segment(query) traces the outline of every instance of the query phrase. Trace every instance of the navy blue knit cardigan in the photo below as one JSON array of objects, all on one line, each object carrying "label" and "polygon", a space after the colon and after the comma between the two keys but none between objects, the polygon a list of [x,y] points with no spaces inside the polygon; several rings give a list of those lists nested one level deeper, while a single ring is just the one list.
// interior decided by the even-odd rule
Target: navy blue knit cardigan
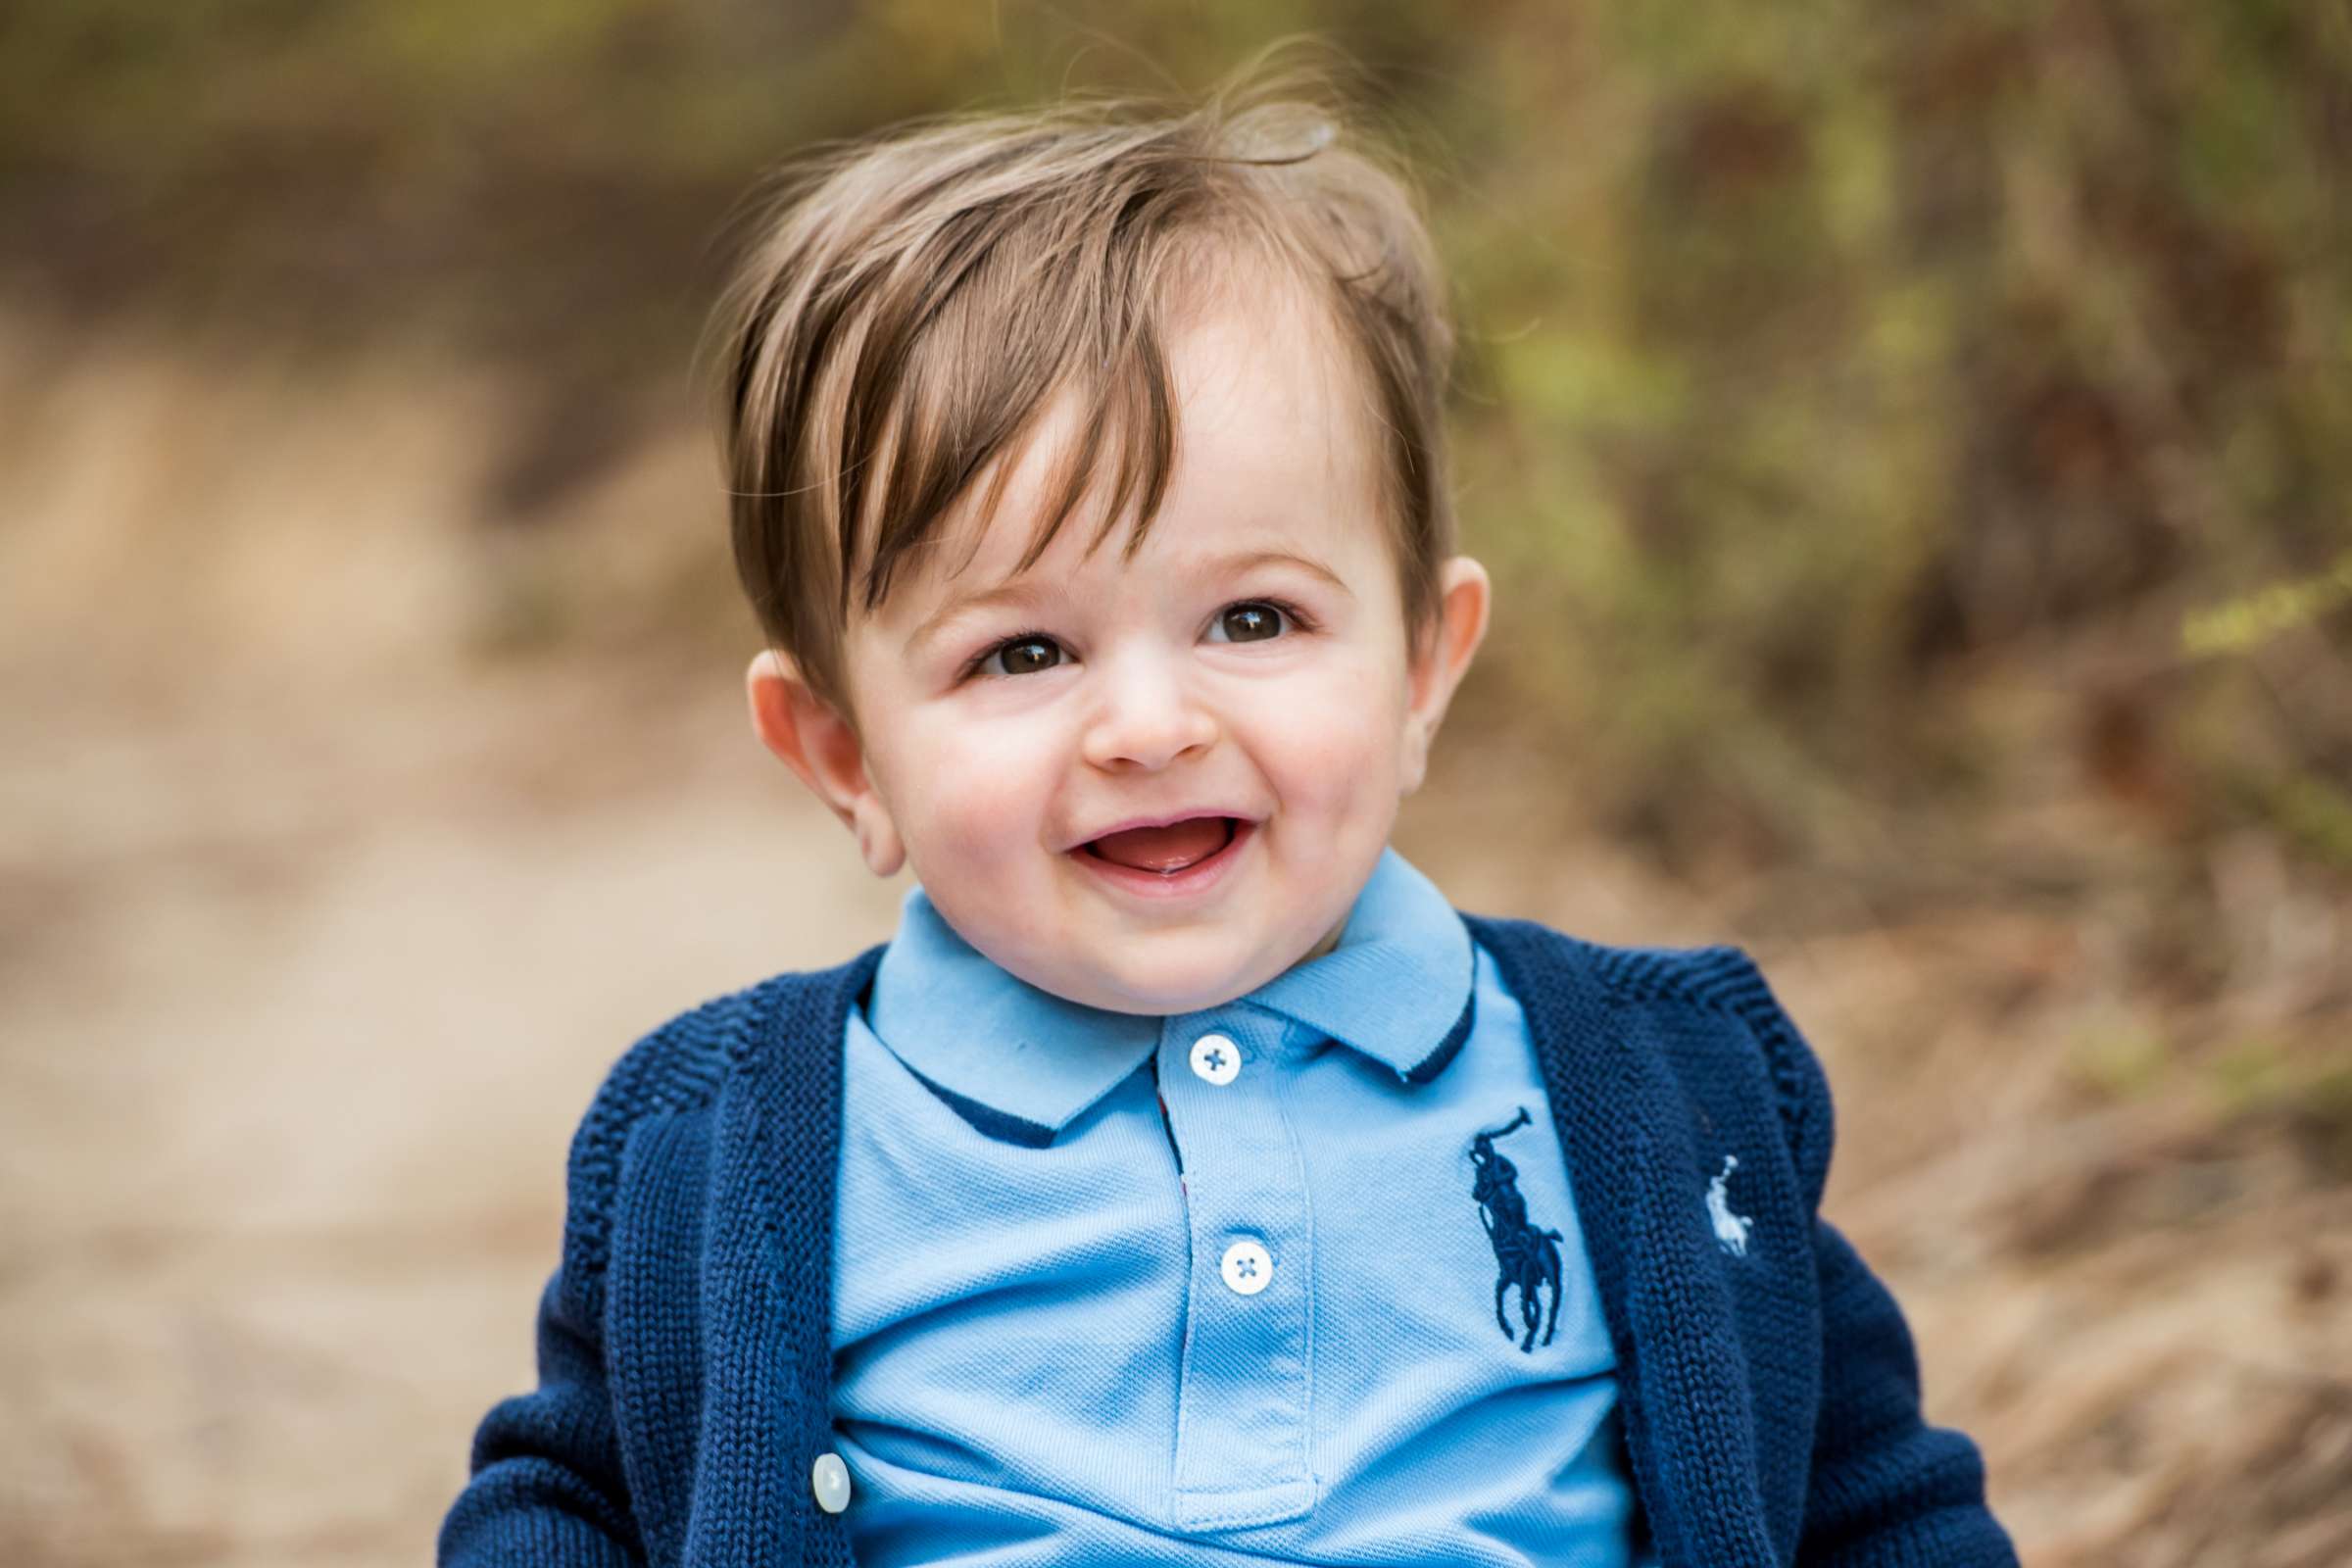
[{"label": "navy blue knit cardigan", "polygon": [[[1765,1565],[2014,1565],[2010,1541],[1984,1505],[1983,1460],[1968,1437],[1922,1421],[1915,1348],[1893,1298],[1818,1209],[1832,1149],[1832,1107],[1824,1071],[1748,956],[1738,948],[1620,948],[1589,943],[1530,922],[1465,916],[1522,1004],[1544,1076],[1618,1363],[1638,1512],[1668,1568],[1761,1568]],[[443,1567],[853,1564],[844,1518],[814,1505],[810,1464],[830,1447],[830,1279],[844,1023],[879,959],[879,947],[831,971],[781,974],[685,1012],[638,1042],[612,1070],[571,1143],[563,1255],[538,1306],[538,1389],[496,1404],[477,1428],[468,1480],[439,1532]],[[1719,1246],[1703,1198],[1724,1151],[1742,1151],[1737,1192],[1750,1227],[1743,1250]]]}]

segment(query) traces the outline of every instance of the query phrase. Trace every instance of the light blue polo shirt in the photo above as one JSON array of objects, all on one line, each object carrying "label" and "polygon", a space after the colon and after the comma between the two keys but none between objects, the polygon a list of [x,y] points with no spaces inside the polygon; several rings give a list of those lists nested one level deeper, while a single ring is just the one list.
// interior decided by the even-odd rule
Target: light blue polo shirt
[{"label": "light blue polo shirt", "polygon": [[1335,949],[1223,1006],[1159,1019],[1090,1009],[1019,981],[959,939],[917,886],[846,1036],[845,1107],[833,1258],[834,1427],[854,1484],[847,1516],[858,1564],[1429,1564],[1625,1566],[1631,1507],[1612,1352],[1523,1012],[1440,889],[1391,849],[1365,884]]}]

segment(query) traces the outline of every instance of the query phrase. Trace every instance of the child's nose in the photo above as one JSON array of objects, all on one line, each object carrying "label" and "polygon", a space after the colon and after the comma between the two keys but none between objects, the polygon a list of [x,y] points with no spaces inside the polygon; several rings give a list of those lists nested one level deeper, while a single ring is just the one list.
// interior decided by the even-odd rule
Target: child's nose
[{"label": "child's nose", "polygon": [[1188,753],[1206,748],[1217,736],[1217,721],[1188,687],[1175,662],[1146,653],[1097,662],[1098,703],[1090,716],[1081,749],[1087,760],[1096,767],[1160,769]]}]

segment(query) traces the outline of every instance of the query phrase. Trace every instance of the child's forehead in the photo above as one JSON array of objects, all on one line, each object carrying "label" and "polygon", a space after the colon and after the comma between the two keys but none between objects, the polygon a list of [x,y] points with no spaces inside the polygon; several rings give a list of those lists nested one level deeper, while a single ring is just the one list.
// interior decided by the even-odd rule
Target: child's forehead
[{"label": "child's forehead", "polygon": [[[1119,441],[1138,432],[1110,427],[1074,387],[1063,385],[1017,440],[976,475],[896,571],[883,610],[1024,577],[1043,582],[1132,560],[1149,569],[1178,572],[1255,554],[1289,553],[1326,560],[1345,553],[1352,535],[1376,537],[1382,530],[1370,399],[1327,310],[1295,287],[1204,294],[1170,320],[1164,356],[1173,449],[1156,514],[1147,520],[1139,501],[1105,514]],[[1086,484],[1077,505],[1056,521],[1054,503],[1075,470]]]}]

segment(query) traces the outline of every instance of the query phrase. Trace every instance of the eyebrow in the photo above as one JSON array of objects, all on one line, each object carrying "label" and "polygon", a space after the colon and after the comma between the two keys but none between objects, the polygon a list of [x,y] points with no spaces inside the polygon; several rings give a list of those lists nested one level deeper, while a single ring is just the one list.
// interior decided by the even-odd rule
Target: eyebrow
[{"label": "eyebrow", "polygon": [[[1053,596],[1054,590],[1026,572],[988,589],[954,596],[910,633],[905,645],[909,651],[922,647],[955,622],[976,612],[1004,606],[1028,606]],[[1267,549],[1242,552],[1204,562],[1196,568],[1196,575],[1203,579],[1229,576],[1269,564],[1284,564],[1302,568],[1351,600],[1355,596],[1339,574],[1321,562],[1289,550]]]},{"label": "eyebrow", "polygon": [[951,599],[909,634],[905,645],[910,651],[923,647],[953,624],[978,612],[1004,606],[1018,607],[1032,605],[1051,595],[1051,590],[1032,577],[1024,575],[1006,581],[992,589],[958,595]]}]

